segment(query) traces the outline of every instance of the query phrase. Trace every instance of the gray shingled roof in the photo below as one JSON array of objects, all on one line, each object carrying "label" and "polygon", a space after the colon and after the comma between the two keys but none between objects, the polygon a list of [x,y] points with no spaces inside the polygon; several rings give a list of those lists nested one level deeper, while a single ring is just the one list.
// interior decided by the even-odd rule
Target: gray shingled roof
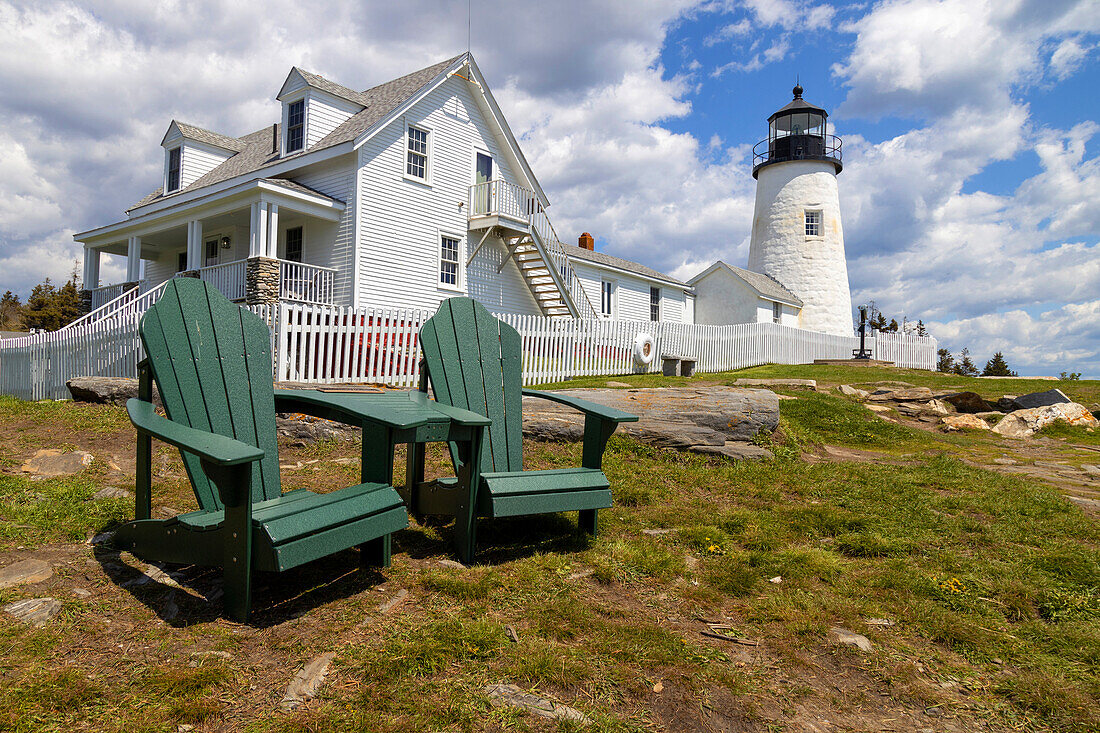
[{"label": "gray shingled roof", "polygon": [[174,122],[184,138],[202,142],[228,151],[241,152],[245,147],[240,140],[233,138],[189,124],[174,120]]},{"label": "gray shingled roof", "polygon": [[[131,207],[127,211],[167,198],[254,172],[288,159],[338,145],[355,139],[411,97],[466,54],[460,55],[359,93],[358,103],[363,104],[365,109],[354,115],[303,153],[296,153],[285,158],[272,151],[272,126],[266,127],[237,139],[241,151],[181,190],[165,196],[159,188]],[[308,75],[316,79],[324,79],[315,75]]]},{"label": "gray shingled roof", "polygon": [[[763,297],[794,304],[801,307],[804,302],[775,279],[769,275],[729,265],[720,260],[715,263],[724,267],[743,280]],[[703,274],[691,279],[694,283]]]},{"label": "gray shingled roof", "polygon": [[641,275],[674,283],[686,287],[691,287],[677,279],[636,262],[577,246],[565,245],[569,257],[614,267]]},{"label": "gray shingled roof", "polygon": [[301,75],[308,85],[337,97],[365,106],[370,102],[364,94],[329,80],[319,75],[308,72],[298,67],[292,67]]}]

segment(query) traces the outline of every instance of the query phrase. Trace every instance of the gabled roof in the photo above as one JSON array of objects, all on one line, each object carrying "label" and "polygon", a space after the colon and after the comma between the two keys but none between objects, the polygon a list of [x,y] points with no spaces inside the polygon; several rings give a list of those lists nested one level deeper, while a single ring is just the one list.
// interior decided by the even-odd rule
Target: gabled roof
[{"label": "gabled roof", "polygon": [[233,138],[189,124],[173,120],[170,125],[161,143],[162,147],[174,129],[179,131],[183,138],[207,144],[231,152],[240,152],[244,147],[240,140]]},{"label": "gabled roof", "polygon": [[319,75],[308,72],[297,67],[293,67],[276,98],[281,100],[289,83],[296,75],[300,77],[305,85],[319,90],[340,98],[353,102],[362,106],[366,106],[369,100],[364,99],[364,94],[329,80]]},{"label": "gabled roof", "polygon": [[[374,87],[358,94],[365,108],[341,124],[324,138],[301,153],[295,153],[294,158],[354,140],[369,129],[466,56],[460,55]],[[272,138],[280,134],[277,126],[266,127],[237,139],[225,138],[239,145],[240,151],[186,187],[165,197],[160,189],[151,193],[126,211],[131,211],[159,200],[225,181],[259,170],[287,159],[272,151]]]},{"label": "gabled roof", "polygon": [[602,265],[623,270],[649,278],[664,281],[668,283],[685,287],[689,287],[689,285],[670,276],[636,262],[577,246],[567,246],[566,250],[570,258],[582,260],[598,265]]},{"label": "gabled roof", "polygon": [[772,277],[768,275],[729,265],[719,260],[702,272],[690,279],[688,283],[694,286],[704,278],[717,270],[722,270],[733,276],[738,278],[756,292],[759,296],[769,300],[778,301],[799,307],[803,307],[803,301]]}]

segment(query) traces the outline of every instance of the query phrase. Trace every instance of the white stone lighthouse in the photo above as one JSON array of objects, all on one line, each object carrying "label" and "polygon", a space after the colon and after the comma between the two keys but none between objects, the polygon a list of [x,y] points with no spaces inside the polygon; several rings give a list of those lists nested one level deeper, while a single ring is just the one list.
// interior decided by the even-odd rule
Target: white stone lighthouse
[{"label": "white stone lighthouse", "polygon": [[803,301],[799,325],[806,329],[850,337],[854,331],[836,175],[842,170],[840,139],[827,133],[827,112],[804,101],[801,86],[795,86],[793,101],[770,116],[768,138],[755,147],[753,176],[758,180],[748,266],[748,270],[769,275]]}]

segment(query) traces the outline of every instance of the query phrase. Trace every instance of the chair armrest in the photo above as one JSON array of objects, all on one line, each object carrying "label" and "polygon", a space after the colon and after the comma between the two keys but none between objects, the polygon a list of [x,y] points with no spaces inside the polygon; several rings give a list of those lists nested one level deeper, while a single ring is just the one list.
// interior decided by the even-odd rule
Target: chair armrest
[{"label": "chair armrest", "polygon": [[617,424],[624,422],[637,422],[639,418],[633,414],[587,400],[555,393],[536,390],[522,389],[523,395],[561,403],[582,412],[586,415],[591,415]]},{"label": "chair armrest", "polygon": [[487,426],[491,424],[491,419],[475,412],[452,406],[428,399],[427,393],[417,391],[410,391],[410,400],[415,403],[425,405],[438,412],[447,416],[454,423],[465,426]]},{"label": "chair armrest", "polygon": [[230,466],[254,462],[264,458],[265,451],[232,438],[192,428],[172,421],[157,414],[152,403],[132,398],[125,403],[131,420],[138,432],[146,433],[166,443],[173,445],[196,455],[210,463],[221,466]]}]

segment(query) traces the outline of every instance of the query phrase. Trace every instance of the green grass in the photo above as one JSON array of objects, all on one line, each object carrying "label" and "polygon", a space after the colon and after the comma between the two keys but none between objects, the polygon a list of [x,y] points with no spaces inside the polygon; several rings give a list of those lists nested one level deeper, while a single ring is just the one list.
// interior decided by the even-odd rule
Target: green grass
[{"label": "green grass", "polygon": [[[514,710],[489,706],[486,685],[508,681],[580,709],[594,721],[589,731],[704,728],[701,711],[715,709],[758,728],[782,730],[793,702],[823,710],[858,710],[868,698],[822,683],[818,660],[829,657],[850,687],[912,709],[941,705],[962,728],[1085,731],[1100,729],[1100,526],[1046,484],[975,468],[952,456],[957,452],[1012,448],[995,436],[941,436],[886,422],[852,401],[828,394],[792,392],[799,399],[782,401],[781,460],[754,464],[657,449],[615,435],[603,460],[617,503],[600,514],[600,536],[593,541],[576,532],[574,517],[495,520],[479,525],[482,564],[463,570],[440,567],[449,530],[417,524],[396,536],[395,566],[321,602],[307,602],[270,628],[247,628],[209,618],[173,627],[152,615],[162,600],[148,591],[122,589],[88,569],[92,550],[79,544],[54,591],[66,602],[62,614],[44,630],[0,623],[0,731],[96,729],[126,731],[175,730],[180,724],[265,731],[554,729]],[[130,515],[130,502],[90,498],[108,479],[95,467],[75,476],[38,482],[0,474],[0,551],[81,543],[87,533]],[[0,421],[30,420],[76,431],[119,430],[119,408],[66,415],[63,406],[0,400]],[[321,697],[294,714],[270,716],[295,669],[326,650],[338,653]],[[359,444],[328,442],[287,454],[285,461],[320,460],[295,475],[297,484],[346,484],[356,469],[330,460],[359,454]],[[876,452],[897,463],[801,462],[797,451],[820,443]],[[529,469],[577,465],[579,444],[526,444]],[[829,650],[824,639],[834,624],[868,635],[875,647],[871,655]],[[726,619],[734,636],[764,642],[754,650],[701,636],[698,617]],[[823,378],[821,368],[777,367],[720,375],[717,382],[753,375]],[[682,698],[678,714],[664,713],[652,687],[662,680]],[[384,617],[374,609],[400,587],[411,591],[401,611]],[[62,593],[99,578],[95,597],[80,602]],[[964,682],[964,696],[947,697],[936,683],[949,678]],[[1047,434],[1083,444],[1094,434],[1049,428]],[[232,658],[194,662],[195,649],[227,651]],[[878,370],[863,371],[836,381],[878,381]],[[447,470],[442,451],[432,450],[428,470]],[[0,593],[0,604],[31,596],[11,588]],[[9,470],[17,464],[11,447],[0,449],[0,459]],[[889,629],[867,625],[869,617],[894,621]],[[309,579],[300,581],[303,596],[315,590]],[[762,657],[747,666],[741,652]],[[996,391],[1014,390],[1000,379]]]}]

